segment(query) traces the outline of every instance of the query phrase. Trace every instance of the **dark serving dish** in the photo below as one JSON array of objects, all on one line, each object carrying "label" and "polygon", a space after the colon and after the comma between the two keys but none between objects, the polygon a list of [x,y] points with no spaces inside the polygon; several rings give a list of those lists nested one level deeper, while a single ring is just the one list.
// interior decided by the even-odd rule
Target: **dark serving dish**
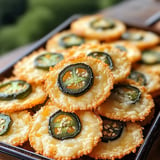
[{"label": "dark serving dish", "polygon": [[[151,149],[158,136],[160,137],[160,114],[158,104],[157,102],[156,106],[156,110],[154,118],[151,124],[144,127],[144,138],[145,138],[144,142],[134,155],[133,153],[132,153],[124,157],[123,160],[150,160],[148,159],[147,159],[149,152]],[[12,75],[12,72],[14,64],[25,56],[29,55],[31,53],[39,48],[44,47],[48,39],[52,37],[55,34],[65,29],[68,29],[72,21],[73,21],[80,17],[82,15],[73,15],[56,28],[41,39],[37,42],[34,45],[28,52],[26,52],[17,59],[13,61],[10,65],[5,67],[4,69],[0,69],[0,80],[2,80],[6,77],[8,77]],[[17,147],[13,146],[0,142],[0,152],[3,153],[7,154],[20,159],[31,160],[38,160],[36,159],[43,160],[48,160],[50,159],[39,154],[36,154],[32,148],[30,147],[29,142],[26,142],[23,146]],[[81,157],[83,158],[79,158],[80,160],[83,159],[93,159],[86,156]],[[143,29],[147,30],[145,28],[141,28],[139,29]],[[158,102],[160,98],[159,96],[158,100]],[[127,26],[131,27],[128,25],[127,25]]]}]

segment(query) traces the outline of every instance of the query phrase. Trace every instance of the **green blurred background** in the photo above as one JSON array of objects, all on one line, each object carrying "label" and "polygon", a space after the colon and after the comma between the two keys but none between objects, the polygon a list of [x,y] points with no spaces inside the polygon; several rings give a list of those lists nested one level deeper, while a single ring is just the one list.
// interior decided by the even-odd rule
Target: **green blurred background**
[{"label": "green blurred background", "polygon": [[36,41],[42,37],[61,23],[66,19],[72,15],[76,13],[90,14],[95,13],[99,11],[121,1],[122,0],[79,0],[81,1],[75,0],[0,0],[0,53],[1,55],[13,49],[26,44]]}]

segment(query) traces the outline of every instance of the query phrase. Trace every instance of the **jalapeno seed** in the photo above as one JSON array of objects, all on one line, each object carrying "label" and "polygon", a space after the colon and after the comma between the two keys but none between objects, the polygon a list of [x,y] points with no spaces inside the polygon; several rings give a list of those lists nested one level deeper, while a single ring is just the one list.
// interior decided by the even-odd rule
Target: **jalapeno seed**
[{"label": "jalapeno seed", "polygon": [[50,116],[49,121],[49,132],[51,136],[57,139],[62,140],[70,138],[74,138],[75,137],[80,133],[81,129],[81,123],[79,118],[75,113],[65,112],[64,112],[60,110],[58,111],[52,115]]},{"label": "jalapeno seed", "polygon": [[141,59],[142,63],[147,64],[155,64],[160,63],[160,52],[158,51],[150,50],[146,50],[142,52],[142,61]]},{"label": "jalapeno seed", "polygon": [[58,78],[58,86],[61,91],[66,94],[74,96],[79,96],[83,94],[89,90],[93,84],[94,78],[93,73],[91,67],[86,64],[82,63],[75,63],[77,64],[72,64],[66,67],[59,73]]},{"label": "jalapeno seed", "polygon": [[117,101],[129,104],[134,104],[140,100],[141,93],[139,89],[137,87],[129,85],[125,85],[126,84],[122,85],[116,85],[113,90],[113,94],[115,98]]},{"label": "jalapeno seed", "polygon": [[4,114],[0,114],[0,136],[1,136],[8,132],[11,122],[11,120],[10,116]]},{"label": "jalapeno seed", "polygon": [[64,59],[63,55],[59,53],[51,53],[47,52],[47,53],[42,54],[35,58],[34,62],[34,66],[37,68],[47,70],[49,70],[49,67],[53,66],[51,67],[53,67],[62,60]]},{"label": "jalapeno seed", "polygon": [[98,30],[102,30],[111,29],[115,27],[115,23],[110,19],[107,19],[99,18],[97,19],[96,19],[92,21],[91,20],[90,27],[93,29]]},{"label": "jalapeno seed", "polygon": [[125,32],[126,33],[122,34],[122,39],[135,41],[139,41],[144,39],[144,36],[143,35],[139,33],[135,33]]},{"label": "jalapeno seed", "polygon": [[143,86],[147,85],[147,80],[144,74],[140,72],[136,71],[131,71],[130,76],[129,74],[128,78],[133,80],[137,82],[141,85],[145,85]]},{"label": "jalapeno seed", "polygon": [[22,80],[10,80],[12,81],[5,82],[1,84],[0,85],[0,100],[9,100],[18,99],[22,99],[26,97],[32,92],[32,88],[30,84]]},{"label": "jalapeno seed", "polygon": [[94,52],[89,53],[88,56],[90,56],[94,58],[100,59],[101,60],[105,63],[108,64],[110,69],[113,69],[113,63],[112,59],[108,53],[104,52],[92,51]]},{"label": "jalapeno seed", "polygon": [[124,127],[124,123],[116,120],[112,120],[105,117],[101,117],[103,121],[103,128],[102,135],[103,133],[102,142],[106,142],[111,141],[118,139],[121,135]]},{"label": "jalapeno seed", "polygon": [[73,46],[78,46],[84,43],[85,42],[84,38],[79,36],[75,34],[68,34],[66,35],[61,37],[59,41],[59,45],[65,48],[69,48]]}]

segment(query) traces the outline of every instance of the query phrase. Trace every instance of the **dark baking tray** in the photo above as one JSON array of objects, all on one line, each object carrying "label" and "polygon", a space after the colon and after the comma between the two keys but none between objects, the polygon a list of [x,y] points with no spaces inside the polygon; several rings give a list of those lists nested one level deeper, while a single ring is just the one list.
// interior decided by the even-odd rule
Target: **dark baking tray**
[{"label": "dark baking tray", "polygon": [[[157,137],[160,136],[160,116],[159,109],[157,106],[154,118],[152,121],[153,122],[149,125],[145,126],[144,131],[144,135],[145,139],[144,142],[134,155],[133,153],[132,153],[124,157],[123,160],[147,160],[148,155],[151,148]],[[14,60],[13,61],[10,65],[2,69],[0,69],[0,80],[2,80],[6,77],[8,77],[12,75],[12,72],[14,64],[18,62],[17,61],[21,60],[24,56],[28,55],[34,51],[42,47],[45,47],[45,45],[48,39],[52,37],[55,34],[70,27],[71,22],[83,15],[74,15],[69,18],[56,28],[41,39],[35,43],[31,49],[23,54],[18,59]],[[0,142],[0,152],[3,153],[7,154],[20,159],[29,160],[48,160],[50,159],[39,154],[36,154],[32,148],[30,147],[29,142],[26,142],[23,146],[19,147],[12,146],[4,143]],[[86,156],[83,157],[79,159],[93,159]],[[141,29],[145,29],[146,30],[145,28],[141,28]]]}]

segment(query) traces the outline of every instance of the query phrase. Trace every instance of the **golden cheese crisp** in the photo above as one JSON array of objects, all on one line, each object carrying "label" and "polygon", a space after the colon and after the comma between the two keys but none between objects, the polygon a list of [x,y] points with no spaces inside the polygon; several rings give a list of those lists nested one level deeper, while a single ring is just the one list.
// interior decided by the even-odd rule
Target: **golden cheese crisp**
[{"label": "golden cheese crisp", "polygon": [[159,39],[158,35],[154,34],[156,33],[151,32],[138,29],[131,28],[127,30],[121,37],[122,39],[130,42],[134,45],[136,46],[141,50],[147,49],[155,46],[159,43],[160,39]]},{"label": "golden cheese crisp", "polygon": [[52,102],[57,105],[60,109],[64,111],[68,111],[72,112],[76,110],[89,110],[95,108],[105,100],[110,94],[110,90],[112,89],[113,85],[113,77],[108,66],[104,63],[97,59],[91,57],[79,56],[81,57],[72,58],[62,61],[53,68],[50,71],[47,76],[47,78],[45,82],[45,87],[48,94]]},{"label": "golden cheese crisp", "polygon": [[145,49],[147,50],[142,51],[142,57],[140,63],[134,64],[133,67],[135,69],[137,69],[149,71],[159,75],[160,77],[160,68],[159,70],[160,66],[160,46],[156,46],[149,49]]},{"label": "golden cheese crisp", "polygon": [[126,53],[127,58],[132,62],[130,63],[134,63],[140,60],[141,58],[141,53],[140,51],[136,46],[129,42],[120,40],[118,41],[112,42],[111,45],[117,48],[121,51],[127,52]]},{"label": "golden cheese crisp", "polygon": [[151,94],[153,97],[156,92],[157,94],[157,91],[160,91],[160,79],[159,75],[158,75],[155,73],[151,72],[148,68],[147,66],[146,68],[144,67],[142,68],[137,68],[131,72],[128,78],[131,79],[135,80],[137,82],[141,85],[142,85],[146,88],[147,92]]},{"label": "golden cheese crisp", "polygon": [[[44,102],[47,96],[47,94],[45,93],[43,85],[30,84],[25,81],[20,80],[16,77],[11,77],[13,78],[8,78],[1,82],[0,85],[0,112],[13,112],[22,110],[34,107],[35,106]],[[28,90],[26,90],[27,86],[29,86]]]},{"label": "golden cheese crisp", "polygon": [[[31,117],[29,112],[25,111],[22,111],[18,112],[10,113],[4,112],[0,113],[1,114],[6,115],[10,117],[11,121],[8,131],[2,135],[0,135],[0,142],[2,142],[16,146],[21,145],[28,140],[29,133],[30,129],[30,123],[32,119],[32,117]],[[0,118],[0,124],[2,121],[1,116]]]},{"label": "golden cheese crisp", "polygon": [[143,137],[142,130],[141,126],[135,123],[131,123],[127,122],[125,126],[120,137],[117,139],[111,141],[105,142],[99,142],[98,144],[89,155],[90,156],[96,159],[108,159],[115,160],[116,158],[120,159],[126,155],[132,152],[134,153],[136,152],[136,148],[140,146],[143,142]]},{"label": "golden cheese crisp", "polygon": [[[56,118],[52,120],[54,121],[50,121],[51,117],[56,114],[59,109],[54,105],[49,104],[41,109],[39,112],[37,112],[33,119],[33,121],[31,129],[29,136],[29,140],[31,145],[36,151],[36,152],[44,155],[50,158],[71,160],[70,159],[78,158],[83,155],[89,154],[92,150],[95,145],[100,141],[100,137],[102,136],[102,121],[100,117],[94,113],[90,111],[76,111],[74,114],[78,117],[80,121],[81,129],[79,133],[74,137],[74,136],[63,140],[56,138],[50,133],[49,129],[53,129],[49,127],[50,123],[51,122],[56,125],[51,126],[56,128],[54,134],[58,135],[57,136],[61,134],[62,136],[61,138],[65,138],[63,136],[67,135],[67,131],[61,130],[61,126],[62,126],[68,130],[72,127],[70,126],[66,127],[64,126],[70,123],[67,123],[68,114],[69,115],[74,113],[62,112]],[[60,133],[64,131],[63,135]],[[76,123],[72,123],[73,126]],[[62,118],[62,121],[59,120]],[[71,133],[69,131],[68,134]]]},{"label": "golden cheese crisp", "polygon": [[49,52],[42,48],[37,51],[35,51],[31,54],[30,55],[25,57],[14,66],[14,70],[13,71],[14,75],[15,75],[21,79],[25,80],[31,83],[40,83],[44,82],[44,81],[46,77],[46,73],[47,75],[50,66],[54,66],[55,65],[65,58],[65,55],[61,52],[56,52],[58,51],[53,52]]},{"label": "golden cheese crisp", "polygon": [[78,46],[83,44],[86,43],[91,43],[95,44],[99,43],[99,41],[95,39],[89,39],[85,37],[81,36],[78,35],[74,33],[70,30],[67,30],[60,32],[55,35],[49,39],[46,45],[46,49],[49,51],[54,51],[58,49],[58,50],[61,49],[59,50],[65,49],[65,50],[70,48],[74,46]]},{"label": "golden cheese crisp", "polygon": [[114,78],[114,83],[117,83],[126,79],[130,72],[131,68],[131,64],[126,55],[125,51],[122,51],[113,46],[109,45],[104,43],[105,44],[85,44],[81,46],[77,47],[73,47],[72,49],[68,50],[68,54],[71,56],[78,56],[82,55],[99,59],[110,66],[108,67],[110,68]]},{"label": "golden cheese crisp", "polygon": [[83,36],[89,38],[97,39],[99,40],[112,41],[117,39],[125,32],[126,28],[124,24],[120,21],[112,18],[108,18],[104,17],[101,15],[92,15],[90,16],[84,16],[78,19],[71,24],[71,30],[75,33],[81,36]]},{"label": "golden cheese crisp", "polygon": [[154,103],[151,95],[147,93],[146,89],[138,84],[131,80],[127,80],[129,81],[126,81],[117,85],[115,85],[109,98],[105,99],[107,100],[97,108],[97,112],[102,115],[112,119],[120,120],[125,121],[130,121],[134,122],[136,121],[140,121],[144,120],[146,116],[148,116],[154,106]]}]

